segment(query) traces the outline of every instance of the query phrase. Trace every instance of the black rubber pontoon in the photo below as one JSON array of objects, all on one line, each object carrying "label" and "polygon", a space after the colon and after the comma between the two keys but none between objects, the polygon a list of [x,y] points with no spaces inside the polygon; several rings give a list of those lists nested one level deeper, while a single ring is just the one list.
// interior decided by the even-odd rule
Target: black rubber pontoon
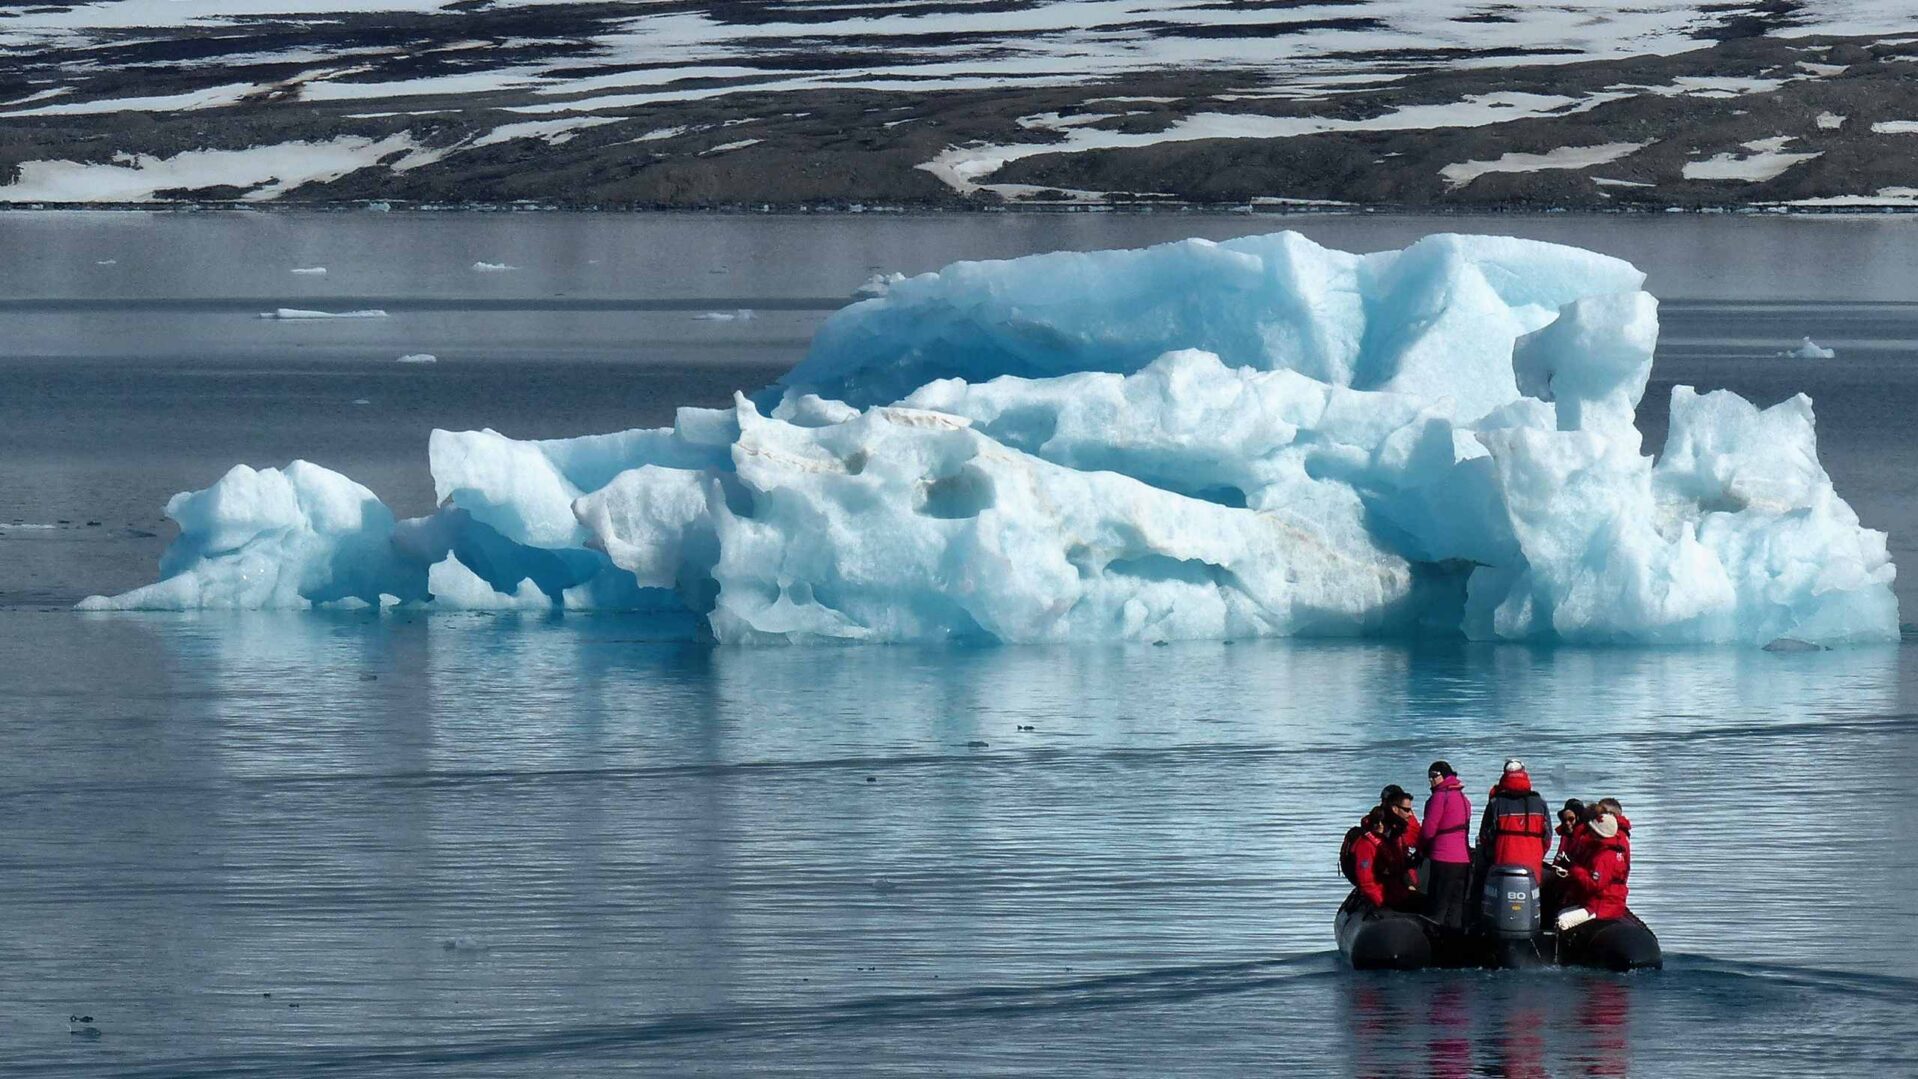
[{"label": "black rubber pontoon", "polygon": [[1619,972],[1662,968],[1662,949],[1655,935],[1637,916],[1628,912],[1624,918],[1589,921],[1559,935],[1556,945],[1556,960],[1559,964],[1591,967]]},{"label": "black rubber pontoon", "polygon": [[1444,933],[1422,915],[1395,911],[1381,911],[1362,902],[1355,888],[1340,907],[1333,926],[1341,954],[1355,970],[1416,970],[1431,967],[1485,967],[1519,969],[1551,963],[1623,972],[1662,968],[1662,950],[1654,933],[1636,916],[1587,922],[1561,935],[1550,932],[1528,939],[1501,939],[1488,935]]},{"label": "black rubber pontoon", "polygon": [[1415,970],[1434,965],[1434,954],[1431,922],[1419,915],[1376,909],[1361,901],[1356,888],[1341,906],[1335,920],[1335,932],[1341,952],[1356,970]]}]

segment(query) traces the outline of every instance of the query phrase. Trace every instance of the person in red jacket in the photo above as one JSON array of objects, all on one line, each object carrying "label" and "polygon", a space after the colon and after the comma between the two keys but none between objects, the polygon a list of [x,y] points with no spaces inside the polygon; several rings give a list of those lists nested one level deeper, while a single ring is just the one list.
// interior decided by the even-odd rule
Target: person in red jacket
[{"label": "person in red jacket", "polygon": [[1533,788],[1523,761],[1509,758],[1505,763],[1500,781],[1492,789],[1482,815],[1477,845],[1480,875],[1490,866],[1513,865],[1528,869],[1535,883],[1543,880],[1543,865],[1551,841],[1551,816],[1544,800]]},{"label": "person in red jacket", "polygon": [[1401,793],[1402,801],[1377,807],[1361,821],[1364,831],[1353,844],[1354,873],[1358,891],[1367,903],[1376,908],[1410,911],[1417,904],[1413,889],[1414,874],[1402,836],[1406,828],[1405,819],[1410,816],[1410,797]]},{"label": "person in red jacket", "polygon": [[1416,867],[1422,836],[1422,827],[1419,819],[1413,810],[1413,799],[1405,789],[1396,784],[1388,784],[1381,792],[1379,805],[1383,811],[1388,832],[1395,834],[1404,864],[1412,875],[1413,887],[1417,888]]},{"label": "person in red jacket", "polygon": [[1565,879],[1570,905],[1558,915],[1556,925],[1561,932],[1594,919],[1616,919],[1626,916],[1630,864],[1629,841],[1616,814],[1601,811],[1581,829],[1580,840],[1575,848],[1576,861]]},{"label": "person in red jacket", "polygon": [[1558,813],[1558,824],[1555,831],[1559,838],[1557,849],[1552,860],[1554,865],[1570,866],[1573,862],[1573,849],[1578,841],[1577,834],[1587,814],[1585,804],[1578,798],[1567,799]]}]

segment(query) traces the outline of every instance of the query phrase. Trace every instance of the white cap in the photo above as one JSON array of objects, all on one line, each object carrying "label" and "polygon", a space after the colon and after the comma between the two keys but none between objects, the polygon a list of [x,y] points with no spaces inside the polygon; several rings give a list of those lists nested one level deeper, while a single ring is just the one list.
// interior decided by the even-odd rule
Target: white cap
[{"label": "white cap", "polygon": [[1509,758],[1504,762],[1503,769],[1505,773],[1523,772],[1526,770],[1523,762],[1516,758]]}]

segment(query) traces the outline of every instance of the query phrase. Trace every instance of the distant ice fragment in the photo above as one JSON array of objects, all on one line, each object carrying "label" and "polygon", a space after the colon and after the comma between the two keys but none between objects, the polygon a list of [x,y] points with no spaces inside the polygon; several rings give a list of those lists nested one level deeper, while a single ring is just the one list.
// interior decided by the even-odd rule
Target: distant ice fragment
[{"label": "distant ice fragment", "polygon": [[96,260],[95,264],[101,266],[109,266],[117,264],[117,259],[104,259],[102,260]]},{"label": "distant ice fragment", "polygon": [[1651,375],[1658,309],[1631,265],[1578,249],[1503,238],[1432,236],[1400,252],[1351,255],[1282,234],[975,264],[899,280],[829,318],[804,361],[773,386],[722,409],[680,408],[671,427],[537,442],[487,432],[434,432],[428,446],[438,511],[402,522],[351,481],[311,465],[234,473],[168,505],[183,532],[162,562],[163,581],[89,607],[287,606],[408,602],[455,609],[617,609],[638,612],[649,636],[729,642],[1170,640],[1295,635],[1451,634],[1481,639],[1641,644],[1890,641],[1899,630],[1885,535],[1862,527],[1818,463],[1811,402],[1800,396],[1763,410],[1728,392],[1672,391],[1668,440],[1658,460],[1643,453],[1634,413]]},{"label": "distant ice fragment", "polygon": [[516,270],[518,267],[503,263],[497,263],[482,261],[477,261],[472,264],[472,270],[479,272],[504,272]]},{"label": "distant ice fragment", "polygon": [[1836,354],[1835,350],[1818,345],[1810,337],[1805,337],[1797,347],[1780,354],[1800,359],[1830,359],[1835,358]]},{"label": "distant ice fragment", "polygon": [[861,300],[882,297],[896,284],[906,279],[904,274],[893,272],[887,273],[875,272],[852,293],[853,298]]},{"label": "distant ice fragment", "polygon": [[739,309],[732,311],[713,311],[698,313],[693,316],[694,320],[703,321],[730,322],[735,321],[749,321],[755,317],[755,312],[750,309]]},{"label": "distant ice fragment", "polygon": [[306,309],[280,308],[274,311],[262,313],[259,317],[266,319],[295,321],[306,320],[376,318],[388,317],[387,311],[380,309],[368,309],[337,312]]},{"label": "distant ice fragment", "polygon": [[322,276],[328,272],[325,266],[312,266],[310,267],[296,267],[291,269],[290,272],[297,275]]},{"label": "distant ice fragment", "polygon": [[392,544],[397,520],[369,490],[335,472],[298,460],[284,469],[255,470],[239,464],[207,490],[175,495],[165,512],[182,530],[161,560],[162,581],[115,597],[92,596],[80,604],[82,609],[299,608],[351,598],[376,606],[384,594],[403,600],[426,598],[424,566],[411,566]]},{"label": "distant ice fragment", "polygon": [[437,362],[437,356],[427,353],[416,353],[399,356],[396,362],[404,364],[431,364]]}]

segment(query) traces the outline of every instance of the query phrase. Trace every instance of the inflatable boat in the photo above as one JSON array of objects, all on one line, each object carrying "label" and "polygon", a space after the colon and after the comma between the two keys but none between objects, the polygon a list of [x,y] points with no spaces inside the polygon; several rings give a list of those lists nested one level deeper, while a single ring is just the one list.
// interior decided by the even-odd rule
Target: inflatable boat
[{"label": "inflatable boat", "polygon": [[1662,968],[1662,952],[1656,936],[1636,915],[1588,921],[1559,935],[1540,914],[1538,890],[1524,870],[1503,873],[1504,867],[1495,867],[1485,883],[1479,927],[1467,932],[1446,931],[1422,915],[1374,908],[1362,901],[1356,888],[1350,893],[1335,916],[1334,929],[1340,951],[1352,968],[1363,970],[1413,970],[1431,967],[1480,967],[1513,968],[1552,964],[1624,971]]}]

